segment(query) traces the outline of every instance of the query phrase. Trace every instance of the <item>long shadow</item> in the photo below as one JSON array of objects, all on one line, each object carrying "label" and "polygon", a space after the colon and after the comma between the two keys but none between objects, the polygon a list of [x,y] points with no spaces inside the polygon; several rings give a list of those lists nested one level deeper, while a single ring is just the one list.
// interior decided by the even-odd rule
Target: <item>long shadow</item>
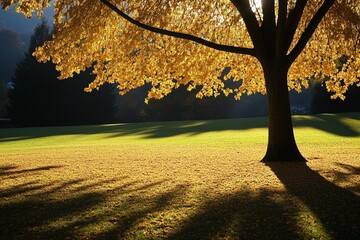
[{"label": "long shadow", "polygon": [[[31,128],[3,129],[0,133],[0,142],[8,142],[31,139],[51,136],[70,135],[89,135],[102,133],[106,133],[110,137],[116,137],[130,135],[140,135],[144,138],[159,138],[170,137],[185,134],[194,135],[209,132],[232,130],[244,130],[258,128],[267,128],[267,118],[264,117],[260,118],[246,118],[238,119],[216,120],[183,121],[165,122],[130,123],[124,124],[102,125],[73,126],[63,127],[47,127]],[[360,130],[348,125],[341,120],[345,118],[352,119],[360,121],[360,113],[344,113],[346,114],[326,115],[315,115],[311,118],[298,116],[294,118],[294,126],[301,127],[307,126],[322,130],[336,135],[349,137],[360,136]]]},{"label": "long shadow", "polygon": [[98,220],[96,217],[74,221],[68,224],[47,228],[46,225],[50,224],[54,224],[63,218],[68,218],[69,220],[74,216],[81,215],[81,213],[87,211],[102,202],[102,195],[94,192],[95,193],[85,193],[78,196],[70,197],[66,199],[58,200],[49,200],[44,193],[44,195],[23,200],[13,203],[11,203],[0,206],[1,217],[0,218],[0,223],[1,227],[0,234],[0,239],[64,239],[67,237],[74,235],[75,226],[80,227],[94,223]]},{"label": "long shadow", "polygon": [[[146,217],[147,214],[151,214],[169,206],[172,201],[182,195],[186,189],[182,186],[178,186],[165,192],[149,197],[143,197],[135,192],[150,191],[154,187],[165,182],[166,180],[144,184],[122,181],[126,178],[117,178],[93,183],[86,183],[84,179],[76,179],[58,182],[43,183],[39,181],[24,182],[24,178],[18,185],[9,187],[5,185],[1,186],[0,195],[0,239],[60,239],[121,239],[125,233],[133,228],[134,224]],[[0,167],[3,171],[22,172],[29,169],[19,169],[16,165]],[[37,169],[37,175],[52,168]],[[116,185],[112,189],[102,188],[106,184]],[[96,226],[107,225],[113,226],[98,230]],[[14,174],[13,179],[22,178],[23,176]],[[86,229],[93,231],[89,236]],[[119,200],[108,202],[109,198]],[[0,183],[5,178],[4,174],[0,179]]]},{"label": "long shadow", "polygon": [[[0,239],[121,239],[141,237],[145,237],[141,229],[137,229],[137,224],[146,220],[149,215],[158,214],[179,204],[186,195],[187,186],[178,185],[156,194],[144,196],[140,192],[149,191],[168,180],[143,184],[133,181],[127,181],[123,178],[86,183],[84,179],[75,179],[58,182],[42,183],[38,181],[26,182],[22,179],[18,185],[3,188],[0,192]],[[194,212],[190,212],[187,220],[179,222],[179,228],[169,234],[159,235],[149,235],[149,239],[154,238],[179,239],[310,239],[318,235],[307,234],[299,223],[299,207],[294,199],[298,199],[308,207],[325,229],[331,239],[360,239],[360,198],[351,192],[339,187],[328,181],[312,170],[304,163],[269,163],[268,165],[285,186],[287,191],[268,189],[253,190],[245,188],[231,194],[227,194],[214,198],[204,195],[199,199],[207,199]],[[359,174],[359,168],[347,165],[340,166],[347,169],[349,174]],[[0,169],[20,172],[27,169],[20,169],[15,166],[4,166]],[[110,189],[102,188],[108,183],[115,186]],[[96,232],[96,228],[102,225],[108,226]],[[21,175],[13,175],[14,179],[24,177]],[[94,232],[89,235],[85,232],[90,230]],[[0,176],[1,181],[4,176]]]},{"label": "long shadow", "polygon": [[53,169],[63,167],[60,165],[57,165],[53,166],[47,166],[35,168],[29,169],[14,170],[18,167],[14,166],[8,166],[0,167],[0,176],[10,176],[23,174],[30,173],[41,172],[41,171]]},{"label": "long shadow", "polygon": [[[110,229],[100,234],[97,238],[102,239],[126,239],[126,237],[132,238],[134,236],[126,236],[127,233],[132,230],[135,224],[139,221],[146,218],[147,215],[159,212],[170,206],[173,200],[177,200],[182,197],[186,190],[186,186],[179,185],[171,189],[154,197],[150,198],[146,198],[138,197],[133,198],[129,201],[113,209],[111,213],[112,217],[111,221],[114,226]],[[130,209],[131,214],[123,215],[121,209]],[[151,236],[148,237],[151,239]]]},{"label": "long shadow", "polygon": [[341,121],[346,118],[355,120],[360,121],[360,114],[354,114],[344,113],[342,114],[333,115],[329,114],[325,114],[313,115],[311,120],[306,117],[298,116],[294,119],[293,124],[294,122],[294,127],[310,127],[331,133],[335,135],[347,137],[355,137],[360,136],[360,129],[356,129],[351,126],[346,124]]},{"label": "long shadow", "polygon": [[242,130],[256,128],[265,128],[267,125],[267,118],[260,118],[252,119],[247,119],[210,120],[188,121],[158,122],[133,123],[106,125],[71,126],[65,127],[49,127],[27,128],[5,129],[0,133],[0,142],[9,142],[39,138],[51,136],[70,135],[88,135],[106,133],[110,137],[115,137],[131,135],[141,135],[145,138],[159,138],[175,136],[185,134],[198,134],[215,131],[234,130]]},{"label": "long shadow", "polygon": [[360,239],[360,197],[353,193],[328,181],[316,172],[309,168],[306,163],[299,162],[297,163],[269,163],[267,164],[285,186],[288,192],[292,194],[301,200],[316,216],[329,233],[333,239]]},{"label": "long shadow", "polygon": [[[50,239],[54,236],[59,236],[58,240],[63,237],[72,230],[71,224],[66,226],[52,229],[52,231],[45,231],[41,230],[42,226],[50,223],[64,217],[78,214],[96,204],[100,203],[102,199],[101,194],[88,192],[64,199],[52,199],[52,195],[58,191],[71,186],[82,182],[82,180],[73,180],[68,182],[43,184],[39,181],[32,181],[19,184],[11,187],[1,186],[0,195],[0,239]],[[47,166],[30,169],[21,169],[15,165],[0,166],[0,182],[10,177],[15,180],[27,173],[41,174],[42,172],[50,170],[54,168],[61,168],[61,166]],[[89,220],[83,220],[75,224],[79,225],[90,224],[94,219]]]},{"label": "long shadow", "polygon": [[265,239],[302,239],[302,233],[297,227],[297,222],[291,213],[297,211],[290,203],[288,206],[281,202],[273,199],[274,195],[280,195],[283,193],[274,191],[264,190],[256,193],[252,190],[244,189],[233,194],[225,195],[220,198],[210,200],[203,205],[198,211],[183,224],[183,227],[171,235],[168,239],[210,239],[252,239],[256,240]]},{"label": "long shadow", "polygon": [[[182,228],[172,234],[168,239],[360,239],[360,200],[359,196],[328,181],[312,170],[304,163],[269,163],[268,165],[285,186],[287,191],[263,189],[258,192],[244,189],[232,194],[222,196],[208,201],[184,223]],[[314,221],[325,230],[324,232],[308,226]],[[299,206],[298,199],[311,211],[305,210]],[[354,174],[358,174],[358,169],[351,168]],[[313,214],[311,218],[307,214]]]}]

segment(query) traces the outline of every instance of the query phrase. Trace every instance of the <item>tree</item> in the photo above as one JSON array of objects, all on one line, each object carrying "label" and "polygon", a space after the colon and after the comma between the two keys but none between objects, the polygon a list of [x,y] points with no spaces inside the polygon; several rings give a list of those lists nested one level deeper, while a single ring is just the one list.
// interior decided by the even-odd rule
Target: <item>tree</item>
[{"label": "tree", "polygon": [[7,90],[6,81],[3,81],[1,78],[0,81],[0,118],[5,117],[7,114],[5,104],[6,104],[6,100]]},{"label": "tree", "polygon": [[[13,122],[19,126],[35,126],[89,124],[108,123],[114,121],[115,114],[113,89],[110,85],[106,86],[99,91],[88,94],[83,91],[87,84],[95,78],[90,75],[90,71],[86,71],[68,80],[59,81],[57,78],[58,74],[53,63],[49,62],[44,64],[37,62],[35,58],[32,54],[37,46],[41,45],[47,40],[51,39],[52,31],[46,22],[47,21],[43,21],[35,28],[34,33],[31,37],[29,49],[24,58],[18,64],[12,81],[13,85],[8,94],[9,98],[9,114]],[[87,108],[88,104],[92,104],[93,108]]]},{"label": "tree", "polygon": [[[237,99],[244,94],[252,94],[256,92],[267,93],[269,109],[269,130],[267,151],[263,161],[289,161],[304,160],[298,149],[294,138],[289,101],[288,89],[300,90],[308,85],[308,80],[315,75],[327,76],[327,90],[334,92],[334,97],[344,98],[344,94],[350,85],[359,84],[360,60],[359,56],[360,2],[352,0],[230,0],[211,1],[189,0],[143,0],[139,1],[87,0],[75,1],[65,0],[54,2],[56,33],[52,39],[36,50],[35,55],[39,61],[53,61],[61,73],[60,78],[72,77],[73,73],[83,71],[94,64],[94,73],[98,75],[86,90],[90,91],[98,88],[106,82],[117,82],[120,93],[124,94],[147,83],[152,85],[146,100],[153,98],[162,98],[181,85],[186,85],[189,90],[202,86],[196,97],[224,95],[233,94]],[[41,16],[41,9],[51,4],[49,0],[36,1],[1,0],[3,7],[7,8],[13,4],[18,4],[17,10],[30,16],[36,10]],[[344,54],[350,58],[339,72],[334,62]],[[224,80],[218,79],[223,69],[228,66],[232,68]],[[240,87],[228,88],[227,81],[241,81]]]},{"label": "tree", "polygon": [[345,100],[337,99],[331,99],[331,93],[326,91],[326,87],[321,82],[317,82],[313,87],[312,92],[311,105],[311,109],[310,109],[312,113],[328,113],[351,112],[360,112],[360,89],[355,86],[350,86],[347,92]]},{"label": "tree", "polygon": [[214,98],[207,98],[197,99],[195,91],[191,92],[187,91],[185,86],[181,86],[174,90],[161,101],[150,99],[147,105],[143,102],[151,86],[143,86],[132,91],[123,96],[118,96],[116,106],[117,106],[118,120],[122,122],[133,122],[156,121],[169,121],[211,119],[224,119],[234,117],[241,114],[249,117],[249,114],[261,114],[259,107],[246,111],[246,108],[251,108],[252,103],[241,101],[242,105],[236,107],[237,101],[232,98],[221,96]]},{"label": "tree", "polygon": [[14,70],[16,66],[17,61],[23,56],[24,52],[24,44],[20,38],[19,34],[9,29],[0,29],[0,64],[1,62],[0,69],[0,118],[7,115],[6,109],[6,105],[7,85],[10,80]]},{"label": "tree", "polygon": [[15,32],[10,29],[1,29],[0,32],[0,63],[1,61],[0,70],[0,76],[3,80],[10,81],[11,77],[16,66],[17,61],[22,57],[25,51],[25,45],[21,39],[19,33]]}]

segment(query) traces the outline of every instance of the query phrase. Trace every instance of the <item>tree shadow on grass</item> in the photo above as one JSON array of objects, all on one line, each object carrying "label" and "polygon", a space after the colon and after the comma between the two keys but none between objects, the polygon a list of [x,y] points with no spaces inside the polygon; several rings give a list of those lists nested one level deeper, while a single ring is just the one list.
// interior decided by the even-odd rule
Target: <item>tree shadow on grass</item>
[{"label": "tree shadow on grass", "polygon": [[[2,180],[6,181],[7,174],[0,175],[0,200],[0,239],[103,239],[123,239],[127,232],[133,230],[135,224],[143,220],[147,215],[160,211],[169,206],[174,199],[180,198],[187,189],[181,185],[166,189],[160,193],[149,196],[142,196],[141,192],[148,191],[157,186],[166,182],[166,180],[144,183],[136,181],[126,181],[126,177],[100,181],[92,181],[88,182],[84,179],[74,179],[70,180],[44,183],[39,180],[25,182],[22,172],[31,173],[30,169],[21,169],[14,165],[9,166],[0,166],[1,171],[13,173],[11,181],[19,179],[19,184],[8,186]],[[36,175],[52,169],[52,165],[47,167],[36,168]],[[112,187],[108,189],[107,184]]]},{"label": "tree shadow on grass", "polygon": [[[124,124],[102,125],[75,126],[61,127],[20,128],[16,129],[5,129],[0,132],[0,142],[10,142],[31,139],[53,136],[80,135],[106,134],[108,138],[118,137],[130,135],[134,136],[138,135],[144,138],[162,138],[176,136],[185,134],[190,135],[195,135],[210,132],[214,132],[232,130],[245,130],[259,128],[268,128],[267,118],[262,117],[260,118],[246,118],[238,119],[216,120],[183,121],[163,122],[130,123]],[[311,118],[298,116],[294,117],[294,126],[303,127],[311,127],[341,136],[352,137],[360,136],[360,130],[354,129],[350,126],[342,121],[343,118],[348,118],[356,120],[360,120],[360,113],[351,113],[349,114],[323,115],[315,115]]]},{"label": "tree shadow on grass", "polygon": [[[301,200],[316,216],[321,222],[321,223],[328,232],[332,239],[359,239],[360,235],[360,197],[353,193],[328,181],[316,172],[309,168],[306,163],[301,162],[291,163],[280,163],[276,162],[267,164],[285,186],[288,192]],[[357,171],[360,169],[354,169]]]},{"label": "tree shadow on grass", "polygon": [[0,134],[0,142],[10,142],[33,139],[52,136],[81,135],[106,134],[107,138],[111,138],[132,135],[134,136],[139,135],[144,138],[159,138],[170,137],[185,134],[191,134],[195,135],[207,132],[230,130],[241,130],[255,128],[264,128],[267,126],[267,122],[265,118],[260,118],[256,119],[242,119],[240,123],[237,119],[220,120],[186,121],[160,122],[132,123],[107,125],[74,126],[62,127],[50,127],[26,128],[4,129]]},{"label": "tree shadow on grass", "polygon": [[356,167],[348,164],[340,163],[336,163],[336,165],[346,171],[335,171],[334,173],[335,177],[335,181],[347,181],[354,175],[359,175],[360,177],[360,167]]},{"label": "tree shadow on grass", "polygon": [[276,200],[274,196],[281,196],[282,192],[263,190],[256,193],[251,190],[242,190],[233,194],[223,196],[220,198],[207,201],[188,221],[184,223],[182,228],[172,234],[168,239],[255,239],[301,239],[302,232],[297,227],[297,222],[294,213],[298,210],[290,204],[288,205],[281,200]]},{"label": "tree shadow on grass", "polygon": [[[57,200],[49,200],[46,195],[35,197],[31,197],[28,199],[6,204],[0,207],[0,210],[3,216],[0,218],[0,222],[2,227],[0,238],[5,239],[64,239],[75,235],[75,228],[89,225],[94,223],[98,220],[97,217],[86,219],[72,220],[72,216],[81,215],[82,212],[87,211],[96,205],[102,203],[102,195],[94,192],[95,193],[86,193],[65,199]],[[56,224],[57,221],[61,221],[61,219],[66,219],[67,222]],[[52,225],[52,227],[47,227],[47,225]]]},{"label": "tree shadow on grass", "polygon": [[[197,212],[184,223],[182,228],[171,235],[170,239],[360,239],[360,200],[359,196],[328,181],[311,169],[304,163],[269,163],[267,164],[285,186],[286,191],[280,191],[265,189],[255,192],[251,190],[241,190],[236,193],[207,201]],[[359,174],[359,169],[347,166],[347,168],[351,168],[352,174]]]},{"label": "tree shadow on grass", "polygon": [[15,175],[19,175],[23,174],[30,173],[36,174],[36,172],[40,172],[42,171],[54,169],[63,167],[61,165],[47,166],[29,169],[25,169],[17,170],[17,167],[14,165],[8,165],[6,166],[0,167],[0,177],[12,177]]},{"label": "tree shadow on grass", "polygon": [[[312,170],[304,163],[269,163],[268,165],[285,186],[287,191],[265,188],[258,190],[244,188],[233,193],[211,198],[208,194],[201,197],[202,203],[191,211],[188,218],[177,222],[178,228],[172,228],[170,233],[155,233],[143,234],[148,229],[139,227],[139,223],[150,220],[148,215],[165,214],[167,209],[176,207],[187,207],[181,203],[187,192],[187,186],[177,185],[163,190],[154,194],[141,194],[145,191],[150,193],[153,188],[167,182],[167,180],[145,183],[128,181],[124,178],[87,182],[83,179],[75,179],[58,182],[42,183],[38,181],[24,182],[23,178],[19,184],[9,187],[3,187],[0,191],[0,239],[125,239],[129,238],[190,239],[307,239],[315,238],[346,239],[359,239],[360,201],[358,196],[329,182]],[[304,210],[299,207],[298,200],[309,209],[305,214],[313,214],[326,233],[311,233],[306,225],[314,219],[304,221],[298,218]],[[14,166],[2,166],[2,170],[20,172],[24,170]],[[349,174],[359,174],[359,168],[346,165]],[[44,167],[37,174],[52,169]],[[24,175],[14,175],[14,180]],[[113,184],[111,188],[106,187],[106,183]]]},{"label": "tree shadow on grass", "polygon": [[[139,229],[137,224],[146,220],[149,215],[163,213],[176,205],[181,207],[181,202],[187,191],[187,186],[178,185],[151,196],[142,196],[141,191],[151,191],[152,188],[165,182],[167,180],[143,184],[132,181],[126,181],[114,188],[108,189],[101,189],[106,182],[85,183],[85,179],[74,179],[56,183],[52,182],[45,184],[38,181],[21,182],[14,186],[2,188],[0,192],[0,208],[0,239],[121,239],[143,237],[166,239],[211,239],[224,236],[241,237],[248,239],[259,239],[271,236],[275,238],[286,237],[296,239],[295,220],[286,214],[288,207],[282,203],[271,200],[271,196],[277,193],[264,190],[257,194],[250,190],[242,190],[235,194],[222,196],[218,199],[210,199],[204,203],[188,221],[177,223],[184,227],[169,235],[152,233],[147,235],[142,232],[147,229]],[[5,166],[0,168],[13,172],[20,172],[27,169],[20,169],[15,166]],[[102,230],[94,231],[99,225],[107,225]],[[44,167],[37,174],[52,169]],[[22,178],[25,176],[15,174],[13,179]],[[89,235],[86,229],[94,232]],[[115,182],[120,179],[106,181]],[[203,199],[209,199],[204,194]],[[0,176],[1,181],[5,176]],[[275,227],[278,231],[272,231]],[[114,199],[109,202],[109,198]]]},{"label": "tree shadow on grass", "polygon": [[[173,201],[178,201],[184,194],[186,190],[186,186],[179,185],[167,191],[152,198],[148,198],[136,197],[127,202],[122,204],[117,208],[115,207],[110,214],[111,214],[112,218],[110,220],[113,225],[110,229],[100,234],[97,238],[102,239],[119,239],[134,238],[136,235],[145,236],[144,232],[147,229],[140,230],[142,229],[135,229],[135,225],[141,221],[142,221],[149,215],[161,212],[170,206]],[[129,209],[129,212],[124,216],[123,210],[120,209]],[[149,237],[151,240],[151,233],[149,233]]]},{"label": "tree shadow on grass", "polygon": [[[95,187],[103,186],[107,182],[99,181],[89,184],[83,179],[76,179],[55,183],[42,184],[38,181],[26,182],[0,190],[0,199],[6,198],[12,201],[0,201],[0,226],[0,239],[112,239],[141,238],[147,236],[136,225],[145,220],[149,215],[163,213],[175,202],[179,204],[186,194],[187,187],[179,185],[157,194],[150,196],[143,196],[137,192],[150,191],[154,187],[165,182],[165,180],[146,184],[138,184],[138,182],[126,182],[115,188],[104,190]],[[250,190],[241,190],[236,193],[223,196],[219,198],[206,200],[191,218],[186,221],[177,223],[182,227],[169,235],[149,233],[148,237],[172,239],[211,239],[225,237],[252,239],[278,239],[282,238],[295,239],[299,237],[295,218],[288,214],[296,210],[280,201],[273,200],[272,196],[282,194],[274,191],[263,190],[258,193]],[[84,229],[103,224],[107,227],[89,235]],[[5,166],[1,168],[13,172],[22,172],[27,169],[19,169],[15,166]],[[108,197],[115,198],[115,204],[108,206]],[[36,174],[52,169],[44,167]],[[22,175],[14,175],[14,178],[23,177]],[[203,200],[210,197],[204,195]],[[59,196],[58,191],[64,192]],[[108,182],[120,180],[108,180]],[[0,181],[5,176],[0,177]],[[94,231],[95,227],[89,231]]]},{"label": "tree shadow on grass", "polygon": [[353,126],[346,124],[342,120],[347,118],[360,121],[360,114],[350,113],[352,114],[346,113],[342,113],[344,114],[339,114],[335,115],[331,114],[326,114],[312,115],[311,119],[305,116],[296,116],[293,121],[295,127],[310,127],[331,133],[335,135],[347,137],[355,137],[360,136],[360,129],[353,128]]}]

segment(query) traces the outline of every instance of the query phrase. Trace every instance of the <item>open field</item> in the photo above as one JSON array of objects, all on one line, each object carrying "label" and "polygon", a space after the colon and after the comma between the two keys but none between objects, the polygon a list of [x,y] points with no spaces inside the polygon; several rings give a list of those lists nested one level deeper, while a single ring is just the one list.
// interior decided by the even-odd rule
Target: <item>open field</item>
[{"label": "open field", "polygon": [[260,161],[266,151],[267,131],[265,118],[206,121],[195,121],[42,128],[0,129],[0,239],[356,239],[360,238],[360,112],[335,115],[294,116],[296,138],[301,152],[308,159],[308,163],[274,163],[265,165]]}]

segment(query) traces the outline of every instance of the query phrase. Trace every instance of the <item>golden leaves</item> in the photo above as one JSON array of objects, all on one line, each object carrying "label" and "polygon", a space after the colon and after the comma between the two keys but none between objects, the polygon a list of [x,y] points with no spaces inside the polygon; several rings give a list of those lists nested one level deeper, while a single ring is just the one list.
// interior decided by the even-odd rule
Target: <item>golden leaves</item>
[{"label": "golden leaves", "polygon": [[50,5],[50,0],[34,0],[30,1],[16,0],[11,0],[9,1],[0,1],[0,2],[3,7],[3,9],[7,10],[11,5],[15,5],[16,3],[16,8],[15,10],[20,13],[23,13],[27,18],[31,18],[33,13],[36,13],[37,17],[41,17],[43,13],[42,9],[49,7]]},{"label": "golden leaves", "polygon": [[360,14],[360,3],[357,1],[341,0],[337,0],[323,20],[308,44],[305,49],[292,66],[289,73],[289,78],[298,80],[298,83],[290,86],[294,89],[299,90],[298,86],[303,79],[309,80],[314,77],[318,79],[324,79],[328,91],[333,92],[332,98],[339,98],[344,99],[348,87],[359,82],[360,73],[359,70],[360,66],[358,58],[359,52],[360,21],[358,21]]},{"label": "golden leaves", "polygon": [[[117,15],[98,0],[63,0],[54,2],[55,13],[54,20],[56,30],[53,40],[36,49],[35,55],[39,61],[53,61],[61,73],[60,78],[67,78],[91,66],[97,77],[88,87],[86,91],[97,89],[106,82],[116,84],[120,94],[124,94],[133,89],[149,83],[153,86],[149,92],[147,99],[164,97],[180,84],[187,85],[189,91],[199,86],[198,97],[216,96],[220,94],[232,95],[238,100],[243,94],[266,93],[262,69],[257,59],[253,57],[219,51],[188,41],[157,34],[138,28]],[[359,83],[360,68],[359,57],[359,31],[360,27],[359,14],[359,1],[345,0],[337,0],[335,5],[326,16],[301,54],[292,65],[288,74],[288,88],[298,91],[309,86],[309,80],[315,76],[320,76],[325,79],[328,90],[335,93],[334,97],[343,98],[348,86]],[[128,15],[145,24],[170,30],[194,35],[213,42],[234,46],[252,48],[253,45],[241,16],[229,0],[211,2],[178,0],[169,0],[112,1]],[[50,5],[50,0],[32,0],[26,1],[13,0],[0,2],[4,9],[16,4],[18,11],[29,17],[34,13],[41,15],[43,9]],[[310,1],[306,6],[290,49],[295,46],[301,35],[322,1]],[[231,72],[221,79],[222,70],[231,66]],[[339,67],[338,60],[344,55],[349,59]],[[295,1],[289,1],[289,11],[295,7]]]}]

